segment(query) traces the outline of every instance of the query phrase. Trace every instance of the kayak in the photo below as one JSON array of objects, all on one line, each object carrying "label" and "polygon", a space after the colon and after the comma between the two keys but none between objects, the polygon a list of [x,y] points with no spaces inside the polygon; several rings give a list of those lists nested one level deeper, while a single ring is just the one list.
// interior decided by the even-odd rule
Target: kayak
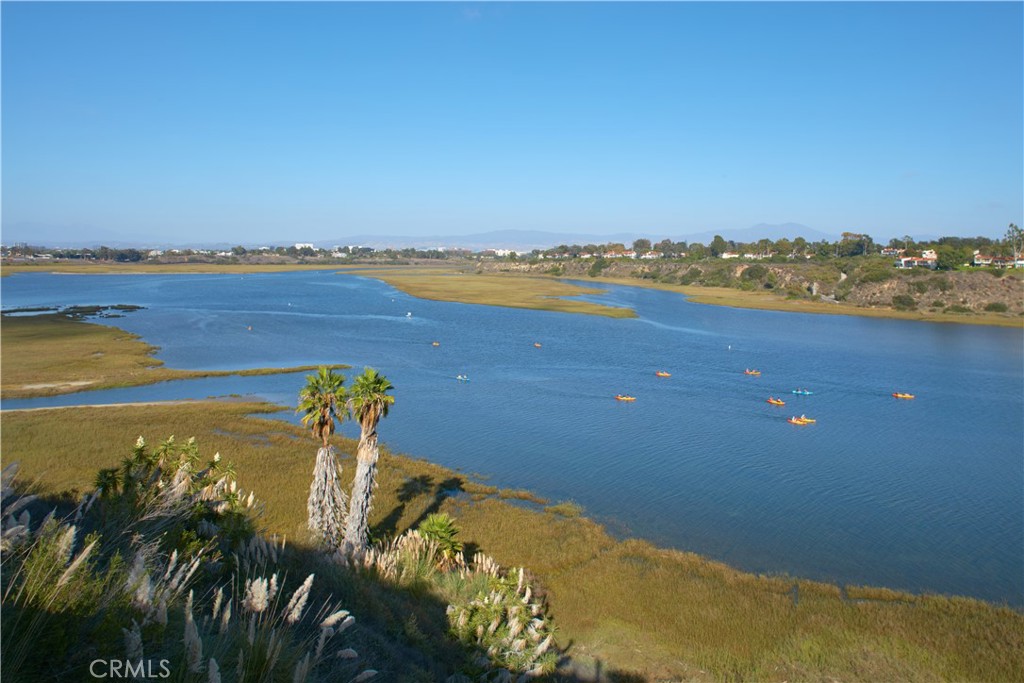
[{"label": "kayak", "polygon": [[807,418],[802,416],[800,417],[794,417],[796,416],[786,419],[789,423],[803,426],[814,423],[817,421],[815,419]]},{"label": "kayak", "polygon": [[758,376],[762,375],[760,371],[755,369],[755,370],[746,369],[743,373],[747,375]]},{"label": "kayak", "polygon": [[439,345],[441,344],[437,341],[433,341],[435,342],[432,342],[432,346],[437,347],[441,346]]},{"label": "kayak", "polygon": [[792,393],[798,395],[812,395],[813,393],[814,392],[804,389],[798,389],[796,390],[792,390],[791,394]]},{"label": "kayak", "polygon": [[766,401],[770,404],[778,406],[784,406],[785,402],[780,399],[777,399],[773,397],[771,397]]},{"label": "kayak", "polygon": [[900,399],[914,399],[916,395],[905,393],[896,392],[891,395],[895,398]]},{"label": "kayak", "polygon": [[671,374],[667,372],[663,371],[656,371],[656,376],[661,377],[671,377]]},{"label": "kayak", "polygon": [[635,397],[630,396],[626,395],[616,395],[615,398],[616,400],[621,401],[631,402],[636,400]]},{"label": "kayak", "polygon": [[533,343],[534,347],[539,348],[543,347],[542,346],[542,344],[538,343]]}]

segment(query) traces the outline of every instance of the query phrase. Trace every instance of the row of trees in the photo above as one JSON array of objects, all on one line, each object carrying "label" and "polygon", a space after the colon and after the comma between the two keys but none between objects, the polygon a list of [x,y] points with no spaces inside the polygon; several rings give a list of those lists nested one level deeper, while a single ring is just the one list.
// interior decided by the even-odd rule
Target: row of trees
[{"label": "row of trees", "polygon": [[[654,243],[647,239],[637,239],[632,244],[632,250],[638,254],[655,251],[668,258],[686,257],[693,260],[711,257],[718,257],[727,252],[745,254],[749,253],[787,257],[791,255],[827,258],[845,258],[879,253],[883,247],[866,234],[844,232],[839,241],[822,240],[811,242],[802,237],[773,240],[767,238],[748,243],[725,239],[717,234],[707,245],[667,239]],[[938,253],[955,254],[960,263],[969,262],[975,248],[993,256],[1019,256],[1024,250],[1024,240],[1021,236],[1021,229],[1012,223],[1003,240],[981,237],[943,237],[937,240],[916,242],[910,235],[893,239],[885,246],[904,250],[907,256],[920,255],[924,250],[933,249]],[[624,243],[601,244],[563,244],[547,250],[534,250],[533,255],[549,257],[564,256],[575,258],[584,254],[601,255],[610,252],[622,252],[628,250]]]},{"label": "row of trees", "polygon": [[[300,392],[297,412],[303,413],[302,422],[322,444],[318,451],[307,507],[309,528],[320,545],[330,551],[337,551],[342,558],[360,557],[365,553],[368,543],[368,523],[379,453],[377,426],[381,418],[386,417],[395,399],[389,392],[394,388],[387,379],[372,368],[366,368],[353,382],[351,389],[344,388],[345,378],[322,366],[317,373],[307,376],[307,384]],[[359,422],[361,433],[357,448],[357,466],[348,505],[340,485],[336,450],[328,443],[337,423],[341,423],[347,416]]]}]

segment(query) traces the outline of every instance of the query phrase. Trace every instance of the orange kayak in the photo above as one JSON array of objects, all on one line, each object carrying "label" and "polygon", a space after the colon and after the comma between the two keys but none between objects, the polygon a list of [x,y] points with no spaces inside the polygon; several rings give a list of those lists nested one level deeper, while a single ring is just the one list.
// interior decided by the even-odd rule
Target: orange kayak
[{"label": "orange kayak", "polygon": [[746,369],[743,373],[747,375],[758,376],[762,375],[760,371],[755,369],[755,370]]},{"label": "orange kayak", "polygon": [[896,392],[891,394],[893,397],[899,399],[914,399],[916,395],[905,393]]},{"label": "orange kayak", "polygon": [[661,377],[671,377],[671,374],[667,372],[663,371],[656,371],[656,376]]},{"label": "orange kayak", "polygon": [[626,395],[616,395],[615,398],[616,400],[623,401],[631,402],[636,400],[635,397],[630,396]]},{"label": "orange kayak", "polygon": [[778,406],[784,406],[785,402],[780,399],[776,399],[776,398],[771,397],[766,401],[770,404]]}]

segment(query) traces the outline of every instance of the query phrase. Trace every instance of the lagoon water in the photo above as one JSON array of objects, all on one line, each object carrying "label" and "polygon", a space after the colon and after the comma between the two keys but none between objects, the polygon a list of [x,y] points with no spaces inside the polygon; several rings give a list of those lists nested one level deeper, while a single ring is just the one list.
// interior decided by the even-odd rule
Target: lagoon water
[{"label": "lagoon water", "polygon": [[[174,369],[232,369],[326,363],[375,366],[395,383],[397,403],[379,431],[390,448],[484,476],[498,486],[530,489],[552,500],[574,500],[616,532],[707,555],[746,570],[925,592],[960,594],[1024,606],[1024,344],[1021,330],[735,309],[694,304],[670,292],[602,285],[607,293],[587,299],[636,309],[638,319],[619,319],[419,300],[374,280],[324,271],[257,275],[88,275],[16,274],[3,281],[3,307],[134,304],[146,307],[110,322],[161,348],[157,356]],[[304,376],[291,375],[170,382],[144,387],[3,403],[10,408],[251,394],[292,408]],[[798,428],[784,418],[801,412],[817,419],[817,424]],[[916,393],[915,401],[894,400],[893,390]],[[767,405],[768,395],[783,396],[785,408]],[[635,403],[616,402],[618,392],[638,397]],[[813,396],[792,395],[799,386],[814,390]],[[742,370],[757,367],[763,376],[745,376]]]}]

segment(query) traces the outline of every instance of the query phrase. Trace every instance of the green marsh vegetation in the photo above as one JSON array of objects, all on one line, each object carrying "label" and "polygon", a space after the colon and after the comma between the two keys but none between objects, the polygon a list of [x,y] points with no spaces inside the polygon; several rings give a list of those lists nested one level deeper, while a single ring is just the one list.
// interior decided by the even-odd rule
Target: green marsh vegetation
[{"label": "green marsh vegetation", "polygon": [[[481,551],[505,567],[526,567],[535,591],[543,595],[556,628],[556,644],[567,649],[577,673],[611,668],[642,680],[670,677],[698,680],[781,680],[834,678],[856,680],[1018,680],[1024,664],[1024,616],[1011,609],[969,599],[909,595],[884,589],[848,587],[743,573],[693,554],[659,549],[644,541],[614,539],[604,528],[583,516],[572,517],[501,499],[497,489],[428,462],[390,453],[383,447],[369,529],[372,538],[387,541],[421,525],[432,513],[443,513],[453,520],[468,558]],[[438,572],[418,554],[381,573],[356,577],[304,554],[314,547],[306,527],[306,500],[313,463],[308,430],[267,416],[280,409],[264,404],[208,402],[191,404],[5,412],[4,417],[4,459],[21,461],[22,477],[39,495],[72,501],[92,488],[97,469],[115,467],[138,434],[187,434],[234,466],[239,487],[256,491],[264,510],[258,526],[283,536],[303,559],[293,576],[316,567],[316,580],[358,618],[352,646],[378,669],[396,672],[393,680],[425,680],[463,660],[465,646],[455,646],[443,605],[473,592],[475,578],[459,585],[449,573]],[[357,441],[336,439],[343,488],[352,482]]]},{"label": "green marsh vegetation", "polygon": [[304,366],[289,368],[266,368],[231,371],[191,371],[170,369],[163,366],[163,362],[154,358],[155,348],[141,341],[137,336],[116,328],[82,320],[80,311],[43,313],[29,316],[4,315],[0,327],[0,343],[3,349],[3,370],[0,392],[1,398],[22,398],[51,395],[93,389],[102,389],[140,385],[175,379],[237,375],[241,376],[286,373],[314,370],[317,366]]},{"label": "green marsh vegetation", "polygon": [[435,300],[598,315],[616,318],[636,317],[635,311],[628,309],[560,298],[588,294],[601,294],[603,290],[576,286],[548,277],[499,273],[476,273],[464,268],[445,266],[430,267],[417,266],[411,267],[342,269],[343,272],[379,279],[413,296]]}]

